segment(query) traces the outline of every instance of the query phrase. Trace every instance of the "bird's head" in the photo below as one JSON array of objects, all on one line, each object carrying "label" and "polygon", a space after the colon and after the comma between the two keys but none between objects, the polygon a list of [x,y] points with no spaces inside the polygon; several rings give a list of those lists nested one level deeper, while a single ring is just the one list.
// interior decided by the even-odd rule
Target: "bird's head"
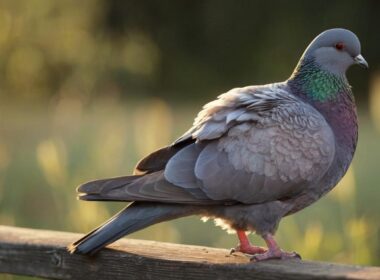
[{"label": "bird's head", "polygon": [[357,36],[352,32],[348,30],[340,28],[336,28],[327,30],[318,35],[310,44],[304,52],[303,58],[311,58],[323,69],[337,75],[344,75],[347,69],[353,64],[357,64],[365,68],[368,68],[368,63],[361,54],[361,45]]}]

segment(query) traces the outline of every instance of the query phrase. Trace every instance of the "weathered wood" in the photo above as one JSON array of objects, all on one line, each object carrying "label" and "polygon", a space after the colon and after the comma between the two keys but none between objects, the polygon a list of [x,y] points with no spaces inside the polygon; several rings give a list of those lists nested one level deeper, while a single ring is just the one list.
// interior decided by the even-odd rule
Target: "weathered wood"
[{"label": "weathered wood", "polygon": [[251,264],[245,255],[229,255],[228,250],[195,246],[181,245],[149,241],[126,239],[118,241],[94,257],[71,255],[65,250],[65,246],[80,237],[80,234],[0,226],[0,272],[6,273],[44,277],[54,279],[196,279],[318,279],[380,279],[380,268],[345,265],[295,260],[283,261],[277,260]]}]

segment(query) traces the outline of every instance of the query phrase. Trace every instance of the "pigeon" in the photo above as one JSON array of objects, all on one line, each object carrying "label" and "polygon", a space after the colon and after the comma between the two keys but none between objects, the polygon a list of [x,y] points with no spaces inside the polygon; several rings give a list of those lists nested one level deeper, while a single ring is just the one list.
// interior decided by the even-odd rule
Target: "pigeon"
[{"label": "pigeon", "polygon": [[[93,255],[105,246],[124,236],[154,224],[186,216],[195,215],[213,219],[225,229],[236,232],[240,243],[232,251],[250,255],[253,262],[274,259],[301,258],[296,252],[284,252],[277,243],[274,237],[280,221],[283,217],[296,213],[316,201],[333,188],[345,174],[352,160],[357,145],[358,129],[355,100],[346,76],[346,70],[354,63],[368,69],[368,64],[362,55],[360,41],[353,32],[339,27],[322,32],[308,46],[304,52],[289,79],[283,82],[231,89],[203,107],[195,119],[192,127],[172,144],[156,151],[144,158],[136,165],[133,175],[92,181],[78,186],[79,199],[87,201],[123,201],[131,203],[112,218],[77,241],[68,246],[68,250],[72,253]],[[252,232],[264,238],[267,248],[251,245],[247,235]]]}]

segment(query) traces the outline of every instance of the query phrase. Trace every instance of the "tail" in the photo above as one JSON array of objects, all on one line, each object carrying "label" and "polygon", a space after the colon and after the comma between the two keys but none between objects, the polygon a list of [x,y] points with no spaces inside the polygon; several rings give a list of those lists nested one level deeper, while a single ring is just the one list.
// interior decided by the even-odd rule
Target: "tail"
[{"label": "tail", "polygon": [[173,204],[139,202],[135,202],[121,211],[99,227],[95,229],[77,241],[68,246],[67,248],[70,253],[83,254],[87,254],[92,255],[105,246],[119,239],[124,236],[142,229],[148,226],[161,222],[169,220],[194,214],[198,211],[198,207]]}]

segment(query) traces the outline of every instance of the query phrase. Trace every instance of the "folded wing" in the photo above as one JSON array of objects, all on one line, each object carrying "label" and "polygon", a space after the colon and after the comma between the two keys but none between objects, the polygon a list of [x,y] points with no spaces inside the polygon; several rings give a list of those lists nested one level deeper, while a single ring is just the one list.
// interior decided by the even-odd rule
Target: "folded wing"
[{"label": "folded wing", "polygon": [[[218,99],[206,105],[194,121],[193,127],[173,144],[154,153],[144,159],[137,165],[135,173],[147,175],[135,176],[132,181],[130,176],[125,178],[125,184],[117,183],[113,186],[103,187],[99,199],[106,197],[112,200],[143,201],[158,201],[178,203],[200,203],[204,204],[225,203],[258,203],[291,197],[305,190],[312,182],[316,182],[329,168],[335,153],[335,141],[333,133],[323,117],[312,107],[289,93],[282,84],[234,89],[218,97]],[[88,186],[78,189],[86,194],[82,198],[93,196]]]}]

